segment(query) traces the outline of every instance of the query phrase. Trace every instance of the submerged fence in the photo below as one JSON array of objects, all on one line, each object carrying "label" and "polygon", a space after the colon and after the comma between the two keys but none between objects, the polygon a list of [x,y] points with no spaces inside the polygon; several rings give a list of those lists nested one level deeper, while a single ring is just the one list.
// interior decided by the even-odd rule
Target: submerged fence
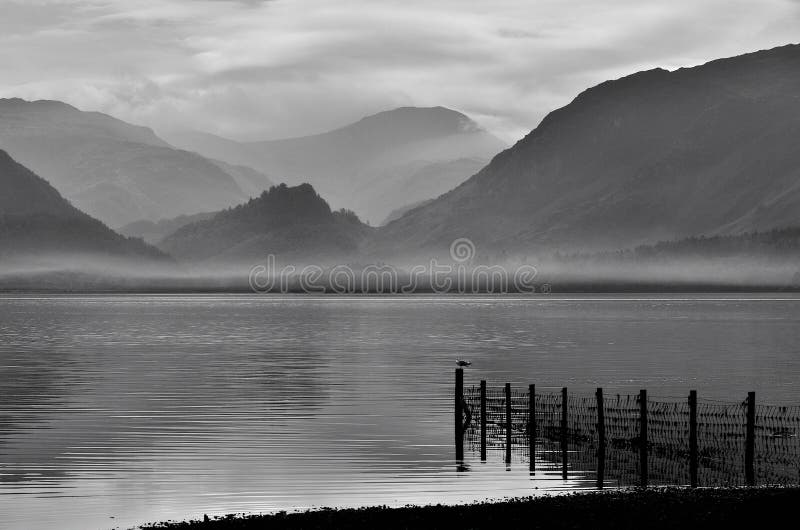
[{"label": "submerged fence", "polygon": [[758,405],[752,391],[743,401],[736,403],[700,400],[694,390],[683,400],[653,400],[644,389],[635,395],[605,395],[600,387],[594,395],[570,393],[565,387],[559,392],[537,391],[534,384],[520,391],[507,384],[500,388],[488,388],[484,380],[477,386],[463,387],[463,369],[456,370],[455,415],[456,459],[462,460],[465,443],[485,460],[488,450],[505,450],[505,462],[511,463],[512,452],[522,452],[533,471],[538,462],[559,465],[565,480],[569,475],[594,476],[598,487],[610,486],[687,485],[696,486],[800,484],[800,406]]}]

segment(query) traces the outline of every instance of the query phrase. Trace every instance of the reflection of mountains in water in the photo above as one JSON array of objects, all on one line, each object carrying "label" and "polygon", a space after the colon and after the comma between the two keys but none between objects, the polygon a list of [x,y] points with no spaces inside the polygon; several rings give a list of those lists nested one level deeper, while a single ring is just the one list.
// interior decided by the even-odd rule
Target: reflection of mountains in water
[{"label": "reflection of mountains in water", "polygon": [[[331,388],[320,383],[320,370],[325,370],[326,358],[321,352],[275,348],[289,332],[269,325],[259,313],[226,316],[225,307],[182,301],[171,303],[138,298],[126,311],[124,301],[115,300],[81,303],[79,311],[64,311],[57,300],[50,309],[39,309],[37,325],[52,330],[48,342],[31,344],[26,337],[7,336],[0,350],[5,367],[0,386],[4,404],[13,408],[0,406],[0,444],[5,461],[0,483],[59,488],[67,481],[83,475],[88,467],[107,474],[122,466],[137,472],[147,472],[154,464],[150,457],[165,451],[180,451],[183,458],[208,459],[201,468],[214,467],[214,458],[237,454],[269,454],[273,445],[307,430],[327,402]],[[5,302],[0,309],[3,324],[23,330],[26,303]],[[270,343],[258,343],[268,334]],[[232,332],[231,322],[236,322],[238,331]],[[228,326],[223,334],[218,326]]]}]

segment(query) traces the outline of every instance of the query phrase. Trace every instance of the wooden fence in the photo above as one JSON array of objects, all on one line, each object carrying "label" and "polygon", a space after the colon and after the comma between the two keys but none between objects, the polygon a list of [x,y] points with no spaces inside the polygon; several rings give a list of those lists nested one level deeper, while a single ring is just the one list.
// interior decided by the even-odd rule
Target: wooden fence
[{"label": "wooden fence", "polygon": [[564,479],[570,474],[593,475],[599,488],[609,485],[646,487],[650,484],[704,486],[774,484],[800,484],[800,406],[757,405],[755,393],[751,391],[742,402],[699,401],[697,392],[692,390],[685,400],[653,400],[644,389],[636,395],[605,395],[600,387],[593,396],[569,392],[565,387],[559,392],[537,392],[534,384],[522,392],[514,391],[508,382],[500,390],[488,388],[485,380],[465,389],[462,370],[456,369],[455,397],[455,447],[457,460],[464,460],[464,445],[480,453],[481,460],[486,460],[488,450],[503,450],[505,463],[510,463],[514,452],[522,451],[534,471],[538,460],[559,465]]}]

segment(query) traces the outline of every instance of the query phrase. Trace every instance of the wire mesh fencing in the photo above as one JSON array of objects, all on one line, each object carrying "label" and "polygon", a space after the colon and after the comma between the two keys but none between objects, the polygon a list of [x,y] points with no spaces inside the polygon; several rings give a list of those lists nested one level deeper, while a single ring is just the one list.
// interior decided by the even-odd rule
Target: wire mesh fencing
[{"label": "wire mesh fencing", "polygon": [[690,408],[688,402],[668,402],[652,400],[648,400],[647,406],[648,412],[648,426],[649,476],[651,483],[663,485],[686,484],[690,482],[690,449],[689,445],[690,429]]},{"label": "wire mesh fencing", "polygon": [[488,387],[484,385],[464,388],[463,409],[467,420],[461,437],[472,451],[481,451],[483,458],[490,451],[503,451],[508,462],[512,453],[522,454],[532,466],[562,470],[563,475],[597,480],[598,486],[663,485],[698,485],[702,486],[788,484],[800,484],[800,406],[747,405],[752,395],[741,402],[704,401],[690,398],[685,400],[648,398],[645,392],[637,395],[603,395],[601,388],[596,395],[547,390],[530,392],[527,388]]},{"label": "wire mesh fencing", "polygon": [[635,484],[638,475],[640,451],[639,442],[639,416],[640,408],[635,395],[617,395],[604,397],[606,445],[606,467],[605,476],[607,481],[612,485],[623,486]]},{"label": "wire mesh fencing", "polygon": [[741,403],[700,402],[697,406],[699,481],[703,486],[746,485],[745,455],[746,413],[746,404]]},{"label": "wire mesh fencing", "polygon": [[800,483],[800,406],[787,406],[757,405],[755,413],[755,466],[756,480],[763,484],[787,485]]}]

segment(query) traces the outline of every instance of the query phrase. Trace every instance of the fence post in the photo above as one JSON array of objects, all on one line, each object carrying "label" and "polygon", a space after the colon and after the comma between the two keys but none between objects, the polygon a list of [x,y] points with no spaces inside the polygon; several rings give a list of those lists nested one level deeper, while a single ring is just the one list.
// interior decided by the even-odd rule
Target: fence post
[{"label": "fence post", "polygon": [[480,416],[481,420],[480,427],[480,457],[482,461],[486,461],[486,429],[487,425],[486,406],[486,380],[480,380]]},{"label": "fence post", "polygon": [[528,409],[529,417],[528,429],[529,445],[529,468],[531,471],[535,471],[535,449],[537,433],[535,400],[535,384],[529,384],[529,405]]},{"label": "fence post", "polygon": [[755,392],[749,392],[747,402],[747,421],[746,436],[745,459],[745,463],[746,481],[748,486],[755,486],[754,456],[755,442]]},{"label": "fence post", "polygon": [[505,428],[506,434],[506,448],[505,461],[508,465],[511,461],[512,427],[512,415],[511,392],[511,388],[510,383],[505,383],[505,398],[506,404],[505,408],[506,424]]},{"label": "fence post", "polygon": [[463,460],[463,368],[457,368],[455,374],[455,405],[454,409],[455,429],[455,438],[456,460]]},{"label": "fence post", "polygon": [[639,396],[640,404],[640,487],[646,488],[648,484],[648,457],[647,400],[647,391],[642,389]]},{"label": "fence post", "polygon": [[697,390],[691,390],[689,396],[689,439],[690,471],[690,486],[695,489],[698,485],[698,444],[697,421]]},{"label": "fence post", "polygon": [[562,387],[561,428],[561,434],[562,472],[562,478],[566,480],[568,477],[568,440],[567,436],[568,416],[568,392],[566,387]]},{"label": "fence post", "polygon": [[598,443],[597,458],[598,456],[597,479],[597,488],[602,489],[604,485],[606,442],[604,408],[603,389],[598,387],[596,391],[597,411],[597,416],[598,422],[597,427]]}]

